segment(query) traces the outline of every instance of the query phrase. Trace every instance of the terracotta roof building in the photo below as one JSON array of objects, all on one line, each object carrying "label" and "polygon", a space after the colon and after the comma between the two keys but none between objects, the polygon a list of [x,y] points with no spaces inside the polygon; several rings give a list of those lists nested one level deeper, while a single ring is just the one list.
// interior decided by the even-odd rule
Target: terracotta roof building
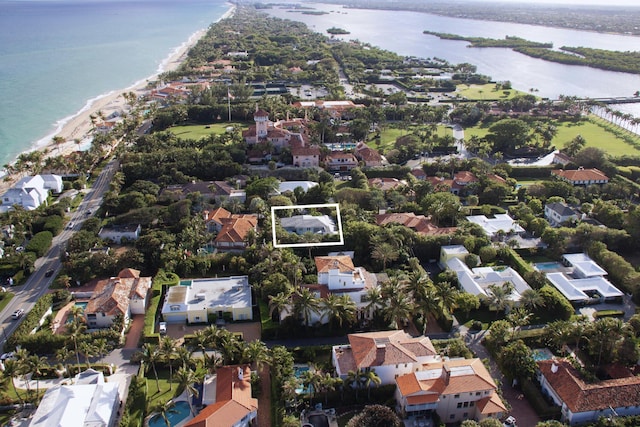
[{"label": "terracotta roof building", "polygon": [[443,422],[454,423],[466,420],[482,420],[488,418],[501,418],[506,411],[506,407],[497,393],[497,387],[491,376],[480,359],[455,359],[430,363],[420,370],[396,377],[396,400],[404,418],[416,414],[425,415],[435,411]]},{"label": "terracotta roof building", "polygon": [[458,229],[455,227],[438,227],[432,222],[430,218],[410,212],[411,213],[398,213],[382,214],[376,215],[376,221],[377,225],[382,226],[389,224],[400,224],[412,229],[416,232],[425,235],[440,235],[453,233]]},{"label": "terracotta roof building", "polygon": [[568,360],[561,359],[538,361],[539,377],[543,393],[550,397],[557,405],[561,406],[561,421],[573,425],[593,422],[597,421],[600,417],[640,415],[640,377],[630,374],[625,377],[586,383]]},{"label": "terracotta roof building", "polygon": [[215,248],[221,251],[233,251],[244,250],[247,245],[246,239],[251,230],[257,230],[257,216],[253,215],[244,215],[240,216],[233,216],[229,218],[221,218],[222,226],[218,234],[214,240],[213,244]]},{"label": "terracotta roof building", "polygon": [[381,380],[381,384],[394,384],[396,377],[422,369],[423,365],[440,360],[439,356],[428,337],[413,337],[401,330],[386,331],[354,334],[348,334],[349,345],[333,346],[332,351],[332,361],[338,376],[345,379],[349,371],[360,369],[369,369],[374,370]]},{"label": "terracotta roof building", "polygon": [[257,418],[258,403],[257,399],[251,397],[251,371],[248,365],[237,365],[235,366],[224,366],[217,369],[215,403],[207,406],[194,418],[186,423],[184,427],[247,427],[252,425],[253,420]]},{"label": "terracotta roof building", "polygon": [[363,162],[366,167],[376,167],[381,166],[387,163],[386,159],[376,150],[370,147],[363,142],[358,142],[355,147],[354,154],[357,159]]},{"label": "terracotta roof building", "polygon": [[121,315],[125,321],[133,314],[144,314],[146,306],[148,291],[151,287],[152,281],[151,277],[140,277],[140,271],[128,268],[123,270],[115,277],[99,281],[96,286],[93,294],[84,311],[84,315],[89,329],[111,327],[116,316]]},{"label": "terracotta roof building", "polygon": [[605,184],[609,182],[609,178],[601,171],[595,168],[587,169],[581,167],[576,170],[552,170],[552,175],[556,176],[557,178],[568,182],[575,186],[576,185],[582,185]]}]

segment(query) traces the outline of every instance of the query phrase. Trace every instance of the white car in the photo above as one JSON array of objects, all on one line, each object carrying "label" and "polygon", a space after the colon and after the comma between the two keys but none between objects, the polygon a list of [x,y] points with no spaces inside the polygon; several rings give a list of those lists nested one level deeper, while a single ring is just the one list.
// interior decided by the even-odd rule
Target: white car
[{"label": "white car", "polygon": [[21,308],[19,309],[18,309],[13,312],[11,317],[14,319],[18,319],[24,315],[25,310]]},{"label": "white car", "polygon": [[165,322],[161,322],[160,321],[158,330],[161,335],[166,335],[167,331],[167,323]]},{"label": "white car", "polygon": [[503,426],[505,427],[517,427],[516,423],[516,419],[512,416],[507,417],[503,423]]}]

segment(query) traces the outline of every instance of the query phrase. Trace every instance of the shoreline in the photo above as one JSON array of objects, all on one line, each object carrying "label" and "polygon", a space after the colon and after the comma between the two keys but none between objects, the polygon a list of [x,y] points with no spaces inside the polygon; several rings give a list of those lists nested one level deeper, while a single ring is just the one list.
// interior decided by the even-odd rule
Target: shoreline
[{"label": "shoreline", "polygon": [[[29,148],[21,152],[21,154],[37,151],[45,151],[45,157],[53,157],[61,155],[66,155],[79,150],[79,145],[84,147],[80,150],[85,150],[92,138],[91,132],[93,125],[90,117],[101,111],[105,118],[114,113],[122,112],[126,105],[123,94],[133,92],[138,96],[147,93],[147,84],[156,79],[162,73],[176,70],[184,61],[189,51],[208,31],[209,27],[196,30],[186,41],[172,49],[168,55],[160,63],[155,73],[139,80],[126,88],[116,89],[89,99],[79,111],[71,115],[58,120],[54,125],[55,129],[43,137],[31,143]],[[217,20],[210,24],[210,26],[233,15],[237,7],[230,4],[228,10]],[[57,136],[64,138],[65,142],[57,146],[52,140]],[[11,185],[13,180],[9,183],[1,182],[0,189],[2,192]],[[0,177],[6,176],[6,171],[2,170]],[[15,163],[15,158],[9,164]],[[76,143],[78,139],[80,143]]]}]

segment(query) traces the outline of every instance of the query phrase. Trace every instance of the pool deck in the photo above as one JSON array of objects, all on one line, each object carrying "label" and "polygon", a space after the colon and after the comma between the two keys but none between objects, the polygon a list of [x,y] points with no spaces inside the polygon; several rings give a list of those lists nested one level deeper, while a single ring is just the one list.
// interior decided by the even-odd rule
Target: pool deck
[{"label": "pool deck", "polygon": [[51,325],[52,332],[55,334],[64,334],[66,330],[66,323],[70,315],[70,312],[73,306],[78,302],[87,302],[85,301],[71,301],[63,307],[57,312],[55,317]]}]

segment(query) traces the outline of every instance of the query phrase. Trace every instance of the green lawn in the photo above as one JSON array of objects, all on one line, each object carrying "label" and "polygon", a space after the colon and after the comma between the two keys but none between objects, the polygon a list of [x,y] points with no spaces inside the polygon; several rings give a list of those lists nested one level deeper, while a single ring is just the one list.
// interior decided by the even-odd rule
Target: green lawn
[{"label": "green lawn", "polygon": [[[570,141],[578,135],[581,135],[587,142],[586,147],[596,147],[602,149],[610,155],[615,157],[625,155],[640,155],[640,150],[621,139],[594,123],[583,121],[579,123],[565,123],[558,126],[558,133],[551,143],[559,149],[563,148],[566,143]],[[635,137],[636,141],[640,144],[640,137]]]},{"label": "green lawn", "polygon": [[243,128],[247,127],[246,123],[238,122],[226,122],[207,125],[199,124],[195,125],[173,126],[167,130],[181,139],[187,139],[198,140],[213,135],[219,135],[225,133],[228,127],[231,127],[237,125]]},{"label": "green lawn", "polygon": [[[382,130],[380,140],[372,139],[367,143],[370,147],[374,148],[383,152],[393,149],[395,143],[398,138],[414,132],[418,130],[421,126],[410,126],[409,129],[401,129],[398,127],[393,127],[389,126]],[[438,125],[436,132],[438,136],[442,137],[446,135],[453,135],[453,131],[450,127],[442,125]],[[373,134],[369,136],[372,138]]]},{"label": "green lawn", "polygon": [[[155,377],[152,367],[148,369],[146,376],[147,384],[147,407],[151,412],[155,406],[166,402],[175,397],[175,394],[178,388],[178,385],[174,379],[172,386],[172,390],[169,390],[169,369],[158,369],[158,379],[159,389],[157,385]],[[175,368],[174,370],[174,376],[175,378]]]},{"label": "green lawn", "polygon": [[491,83],[483,85],[467,85],[463,84],[457,86],[456,94],[457,94],[464,98],[471,100],[476,100],[480,101],[485,100],[507,100],[519,95],[524,95],[527,93],[513,89],[505,90],[496,90],[496,85]]},{"label": "green lawn", "polygon": [[[582,121],[578,123],[565,122],[563,123],[555,123],[558,133],[552,141],[552,143],[557,149],[561,149],[570,141],[580,134],[587,142],[586,147],[591,146],[601,148],[610,155],[615,157],[625,155],[640,155],[640,150],[597,124],[590,121]],[[490,128],[479,125],[474,127],[465,128],[465,139],[468,140],[474,135],[480,138],[486,137]],[[637,144],[640,146],[640,137],[636,137]]]}]

